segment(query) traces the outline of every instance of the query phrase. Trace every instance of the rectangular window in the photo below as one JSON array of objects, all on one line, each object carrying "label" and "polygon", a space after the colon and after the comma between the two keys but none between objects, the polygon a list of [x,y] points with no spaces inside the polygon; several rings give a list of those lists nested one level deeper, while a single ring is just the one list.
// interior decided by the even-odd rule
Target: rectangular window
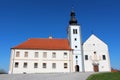
[{"label": "rectangular window", "polygon": [[64,57],[67,57],[67,52],[64,52]]},{"label": "rectangular window", "polygon": [[39,54],[40,53],[36,52],[35,53],[34,57],[37,58],[38,58]]},{"label": "rectangular window", "polygon": [[73,29],[73,34],[77,34],[77,29]]},{"label": "rectangular window", "polygon": [[68,64],[66,63],[64,63],[64,68],[68,68]]},{"label": "rectangular window", "polygon": [[55,69],[56,67],[56,63],[52,63],[52,68]]},{"label": "rectangular window", "polygon": [[27,68],[27,64],[26,61],[23,65],[24,68]]},{"label": "rectangular window", "polygon": [[18,62],[15,62],[15,68],[18,68],[19,64]]},{"label": "rectangular window", "polygon": [[47,64],[45,63],[43,63],[43,68],[47,68]]},{"label": "rectangular window", "polygon": [[47,58],[47,52],[43,52],[43,58]]},{"label": "rectangular window", "polygon": [[106,56],[104,55],[102,55],[104,61],[105,59],[106,61]]},{"label": "rectangular window", "polygon": [[88,55],[85,55],[85,60],[88,60]]},{"label": "rectangular window", "polygon": [[24,55],[24,57],[28,57],[28,52],[25,52]]},{"label": "rectangular window", "polygon": [[34,63],[34,68],[38,68],[38,63]]},{"label": "rectangular window", "polygon": [[56,53],[54,51],[52,54],[52,58],[56,58]]},{"label": "rectangular window", "polygon": [[20,52],[18,50],[16,53],[16,57],[19,57],[20,56]]}]

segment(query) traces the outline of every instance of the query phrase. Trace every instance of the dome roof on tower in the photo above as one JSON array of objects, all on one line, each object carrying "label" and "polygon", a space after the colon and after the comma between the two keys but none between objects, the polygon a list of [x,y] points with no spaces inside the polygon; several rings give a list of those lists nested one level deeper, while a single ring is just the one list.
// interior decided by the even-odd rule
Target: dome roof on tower
[{"label": "dome roof on tower", "polygon": [[72,10],[70,15],[71,17],[70,21],[69,22],[70,25],[77,25],[77,19],[76,19],[74,10]]}]

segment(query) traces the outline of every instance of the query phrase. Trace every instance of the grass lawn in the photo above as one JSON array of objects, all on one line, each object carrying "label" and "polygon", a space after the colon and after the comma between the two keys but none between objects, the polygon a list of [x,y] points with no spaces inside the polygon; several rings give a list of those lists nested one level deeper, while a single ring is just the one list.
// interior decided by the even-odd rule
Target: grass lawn
[{"label": "grass lawn", "polygon": [[111,72],[107,73],[102,73],[94,74],[87,78],[89,79],[86,80],[120,80],[120,72]]}]

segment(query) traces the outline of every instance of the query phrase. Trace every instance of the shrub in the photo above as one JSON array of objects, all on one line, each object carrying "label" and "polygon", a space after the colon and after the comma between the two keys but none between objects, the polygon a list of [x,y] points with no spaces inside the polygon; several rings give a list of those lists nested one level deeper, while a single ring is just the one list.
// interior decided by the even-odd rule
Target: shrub
[{"label": "shrub", "polygon": [[2,69],[0,69],[0,74],[8,74]]}]

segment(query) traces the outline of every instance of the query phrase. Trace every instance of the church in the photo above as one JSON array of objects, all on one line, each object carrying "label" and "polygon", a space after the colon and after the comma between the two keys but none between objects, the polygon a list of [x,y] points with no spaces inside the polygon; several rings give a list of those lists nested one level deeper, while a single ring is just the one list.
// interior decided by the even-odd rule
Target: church
[{"label": "church", "polygon": [[66,27],[67,29],[67,33],[68,37],[66,39],[58,38],[52,38],[52,36],[51,36],[48,38],[31,38],[20,44],[11,48],[11,54],[9,70],[9,74],[16,74],[43,73],[60,73],[83,72],[110,72],[111,70],[110,61],[109,52],[107,44],[103,42],[103,41],[93,34],[84,42],[82,42],[80,25],[78,23],[75,14],[74,10],[72,10],[70,15],[70,19],[68,27]]}]

